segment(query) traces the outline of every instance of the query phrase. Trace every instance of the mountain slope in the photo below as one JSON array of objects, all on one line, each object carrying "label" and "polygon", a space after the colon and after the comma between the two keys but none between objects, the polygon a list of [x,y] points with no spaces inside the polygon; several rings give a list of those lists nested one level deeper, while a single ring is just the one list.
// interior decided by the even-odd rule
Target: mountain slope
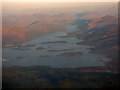
[{"label": "mountain slope", "polygon": [[[79,20],[79,23],[77,20],[77,23],[75,22],[77,26],[78,29],[79,27],[80,32],[76,32],[75,35],[77,38],[85,40],[81,43],[77,43],[80,44],[85,44],[95,46],[95,47],[91,49],[92,51],[93,52],[105,55],[106,56],[112,60],[110,63],[111,63],[114,68],[117,68],[118,64],[117,66],[118,60],[118,20],[117,18],[112,16],[107,15],[101,18],[97,18],[92,20],[86,21],[88,20]],[[80,21],[82,21],[82,25],[81,23]]]}]

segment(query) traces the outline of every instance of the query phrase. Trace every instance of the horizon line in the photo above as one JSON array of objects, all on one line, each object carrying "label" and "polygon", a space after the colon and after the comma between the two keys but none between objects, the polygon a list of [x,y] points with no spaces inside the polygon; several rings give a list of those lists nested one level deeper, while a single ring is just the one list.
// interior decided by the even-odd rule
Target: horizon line
[{"label": "horizon line", "polygon": [[[36,2],[49,3],[47,2],[52,3],[66,3],[64,2],[71,3],[69,2],[73,3],[77,3],[78,1],[72,1],[74,2],[70,1],[59,2],[61,1],[52,2],[48,1],[49,2],[45,1],[0,1],[1,2]],[[102,1],[104,2],[100,1],[96,1],[96,3],[116,3],[120,2],[120,1],[112,1],[108,2],[106,1],[107,2]],[[91,2],[81,2],[79,1],[79,3],[95,3],[95,1]]]}]

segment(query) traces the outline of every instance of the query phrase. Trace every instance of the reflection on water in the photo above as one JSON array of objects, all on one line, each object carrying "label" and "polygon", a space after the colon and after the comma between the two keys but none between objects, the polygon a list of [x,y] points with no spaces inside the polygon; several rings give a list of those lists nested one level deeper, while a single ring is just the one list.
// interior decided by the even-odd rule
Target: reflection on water
[{"label": "reflection on water", "polygon": [[2,63],[6,66],[9,65],[18,65],[22,66],[31,65],[49,65],[53,67],[59,68],[63,68],[72,67],[70,68],[77,67],[95,66],[100,66],[104,65],[103,62],[98,62],[97,60],[99,57],[104,60],[107,60],[107,58],[103,56],[91,53],[87,53],[89,52],[88,48],[92,47],[91,46],[81,45],[76,44],[82,42],[82,40],[78,40],[78,39],[74,37],[61,38],[59,37],[65,35],[70,32],[77,31],[77,29],[75,25],[72,26],[68,26],[67,25],[66,30],[58,32],[48,34],[35,39],[31,41],[16,45],[12,45],[8,46],[11,48],[4,48],[3,51],[3,58],[10,60]]}]

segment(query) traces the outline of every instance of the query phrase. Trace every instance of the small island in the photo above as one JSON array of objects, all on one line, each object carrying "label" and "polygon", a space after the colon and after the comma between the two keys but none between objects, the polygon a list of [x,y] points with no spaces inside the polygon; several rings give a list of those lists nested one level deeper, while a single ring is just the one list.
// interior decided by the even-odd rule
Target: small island
[{"label": "small island", "polygon": [[37,47],[36,50],[42,50],[46,48],[43,47]]},{"label": "small island", "polygon": [[23,59],[23,57],[22,56],[18,56],[14,59]]},{"label": "small island", "polygon": [[80,55],[84,54],[81,52],[65,52],[67,53],[63,53],[56,56],[71,56]]},{"label": "small island", "polygon": [[38,57],[50,57],[50,55],[41,55]]},{"label": "small island", "polygon": [[57,43],[61,43],[59,44],[64,43],[68,43],[65,41],[56,41],[52,42],[42,42],[42,44],[48,44]]},{"label": "small island", "polygon": [[62,50],[49,50],[46,52],[57,52],[68,51],[73,51],[75,49],[64,49]]}]

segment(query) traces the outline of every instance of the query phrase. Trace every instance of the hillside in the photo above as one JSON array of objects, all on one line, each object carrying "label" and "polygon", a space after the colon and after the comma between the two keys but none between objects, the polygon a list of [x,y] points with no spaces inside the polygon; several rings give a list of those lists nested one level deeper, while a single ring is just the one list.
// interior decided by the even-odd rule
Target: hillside
[{"label": "hillside", "polygon": [[79,32],[75,32],[74,34],[77,38],[85,40],[81,43],[77,43],[80,44],[84,44],[94,46],[96,47],[92,48],[91,47],[92,52],[102,54],[110,58],[111,60],[112,58],[111,64],[115,66],[117,68],[116,66],[118,62],[118,56],[117,58],[118,52],[118,19],[115,17],[108,15],[105,16],[101,18],[98,18],[90,20],[78,20],[74,23],[76,24],[78,29],[79,29]]},{"label": "hillside", "polygon": [[[59,15],[59,14],[55,16],[53,15],[49,16],[51,15],[34,14],[36,15],[33,14],[31,15],[24,16],[18,17],[20,16],[14,17],[16,16],[3,17],[3,44],[14,43],[18,42],[22,42],[26,41],[31,40],[42,35],[44,35],[48,33],[56,32],[57,31],[64,30],[65,26],[65,25],[70,24],[73,20],[75,18],[70,16],[72,15],[67,16],[63,14],[64,15]],[[16,19],[13,18],[15,17]],[[8,18],[7,20],[5,19]]]}]

